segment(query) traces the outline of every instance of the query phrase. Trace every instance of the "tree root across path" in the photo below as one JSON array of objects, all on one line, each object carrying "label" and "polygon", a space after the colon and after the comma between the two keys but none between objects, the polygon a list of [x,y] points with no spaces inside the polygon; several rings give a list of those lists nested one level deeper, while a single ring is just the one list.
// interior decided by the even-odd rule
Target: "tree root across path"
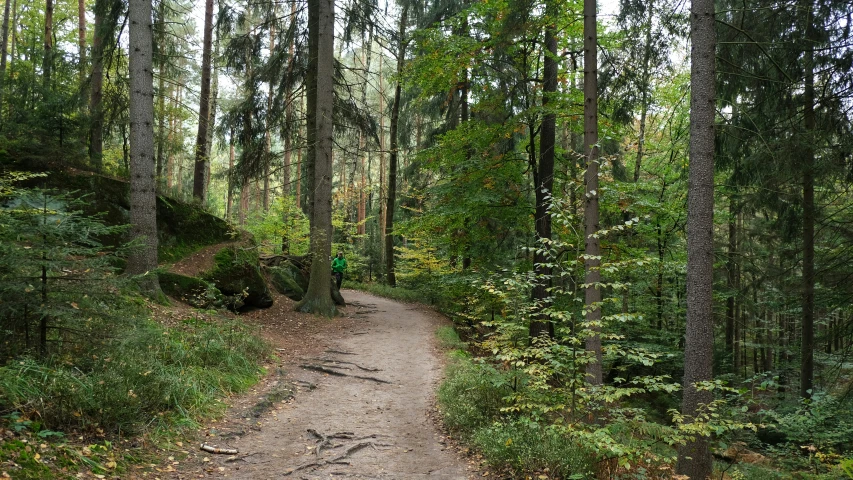
[{"label": "tree root across path", "polygon": [[[392,447],[392,444],[378,443],[366,440],[379,438],[376,434],[356,438],[354,432],[340,432],[329,435],[324,435],[313,429],[307,429],[307,431],[316,441],[316,445],[313,453],[318,460],[300,465],[284,473],[283,476],[288,476],[298,471],[305,470],[311,468],[319,468],[326,465],[351,465],[347,458],[354,453],[369,447],[377,451],[380,447]],[[324,449],[330,453],[333,451],[344,447],[345,443],[334,443],[333,440],[342,440],[358,442],[348,447],[342,452],[330,458],[320,458]]]},{"label": "tree root across path", "polygon": [[392,384],[388,381],[374,377],[356,375],[352,375],[333,369],[335,367],[313,364],[302,364],[300,367],[307,370],[311,370],[336,376],[357,378],[358,379],[367,380],[384,384]]}]

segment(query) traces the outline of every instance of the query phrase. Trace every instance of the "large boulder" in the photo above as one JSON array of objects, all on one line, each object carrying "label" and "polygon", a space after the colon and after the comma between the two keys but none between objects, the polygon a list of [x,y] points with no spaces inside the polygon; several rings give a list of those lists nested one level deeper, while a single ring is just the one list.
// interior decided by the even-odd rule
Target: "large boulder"
[{"label": "large boulder", "polygon": [[247,306],[259,308],[269,308],[273,303],[272,296],[260,271],[257,250],[250,247],[246,248],[239,245],[231,245],[222,249],[215,255],[213,268],[202,275],[203,279],[210,281],[225,295],[236,295],[243,296],[243,301]]},{"label": "large boulder", "polygon": [[305,289],[301,287],[296,278],[302,278],[301,274],[295,273],[292,269],[282,266],[268,267],[270,282],[275,289],[280,293],[295,301],[299,301],[303,298]]},{"label": "large boulder", "polygon": [[205,309],[212,308],[239,308],[242,304],[242,299],[226,296],[210,282],[194,277],[182,275],[170,272],[162,272],[158,275],[160,286],[164,293],[193,307]]}]

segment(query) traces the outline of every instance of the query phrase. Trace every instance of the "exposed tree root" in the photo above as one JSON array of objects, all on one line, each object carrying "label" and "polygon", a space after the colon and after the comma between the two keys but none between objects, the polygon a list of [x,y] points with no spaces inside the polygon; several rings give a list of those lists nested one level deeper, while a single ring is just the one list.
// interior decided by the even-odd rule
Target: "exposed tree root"
[{"label": "exposed tree root", "polygon": [[[325,364],[335,364],[350,365],[355,367],[361,370],[369,372],[378,372],[382,370],[380,369],[364,367],[356,363],[352,362],[339,360],[328,358],[312,358],[311,360],[317,361],[321,362]],[[334,366],[333,368],[346,369],[350,368]]]},{"label": "exposed tree root", "polygon": [[[353,432],[339,432],[329,435],[325,435],[313,429],[308,429],[307,432],[316,439],[317,443],[314,453],[318,460],[306,463],[298,466],[284,473],[283,476],[289,476],[295,472],[313,468],[318,468],[328,465],[351,465],[347,460],[350,455],[363,449],[369,447],[377,451],[379,447],[390,447],[390,444],[378,443],[363,440],[378,438],[377,434],[357,438]],[[360,442],[347,448],[341,453],[329,459],[320,459],[320,455],[324,449],[328,451],[334,450],[343,447],[343,444],[335,444],[331,441],[335,439],[344,440],[350,440]]]},{"label": "exposed tree root", "polygon": [[371,377],[355,375],[351,375],[325,366],[312,364],[303,364],[299,366],[304,369],[325,373],[331,375],[345,377],[349,377],[377,382],[377,383],[390,384],[391,382],[381,379],[375,377]]}]

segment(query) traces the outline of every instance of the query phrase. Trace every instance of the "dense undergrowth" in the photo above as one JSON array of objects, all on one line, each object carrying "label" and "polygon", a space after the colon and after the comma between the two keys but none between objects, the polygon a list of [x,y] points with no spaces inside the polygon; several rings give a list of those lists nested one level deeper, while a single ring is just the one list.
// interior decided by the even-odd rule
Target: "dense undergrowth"
[{"label": "dense undergrowth", "polygon": [[0,328],[0,473],[15,478],[62,478],[83,471],[121,476],[125,469],[148,455],[145,443],[167,441],[223,410],[222,397],[248,389],[264,373],[260,365],[269,354],[269,348],[246,324],[208,311],[156,318],[152,304],[136,292],[133,279],[116,274],[128,246],[113,248],[101,242],[104,237],[119,234],[123,227],[106,226],[101,218],[85,213],[86,198],[50,190],[15,188],[14,181],[31,175],[4,176],[0,193]]}]

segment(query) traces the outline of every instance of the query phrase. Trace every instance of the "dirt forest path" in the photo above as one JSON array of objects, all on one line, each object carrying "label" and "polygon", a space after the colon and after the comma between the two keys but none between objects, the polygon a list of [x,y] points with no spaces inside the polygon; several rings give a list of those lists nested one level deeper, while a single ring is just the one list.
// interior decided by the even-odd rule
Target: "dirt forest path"
[{"label": "dirt forest path", "polygon": [[303,340],[318,348],[307,348],[283,361],[284,380],[298,387],[298,392],[288,403],[280,403],[251,422],[252,428],[234,434],[211,438],[209,443],[238,448],[238,456],[210,455],[192,471],[183,470],[177,478],[196,478],[209,475],[222,478],[249,479],[428,479],[462,480],[469,478],[466,464],[446,442],[431,417],[435,392],[442,368],[442,352],[435,347],[435,331],[442,319],[433,312],[355,291],[345,290],[348,318],[331,321],[343,322],[340,329],[331,333],[322,330]]}]

